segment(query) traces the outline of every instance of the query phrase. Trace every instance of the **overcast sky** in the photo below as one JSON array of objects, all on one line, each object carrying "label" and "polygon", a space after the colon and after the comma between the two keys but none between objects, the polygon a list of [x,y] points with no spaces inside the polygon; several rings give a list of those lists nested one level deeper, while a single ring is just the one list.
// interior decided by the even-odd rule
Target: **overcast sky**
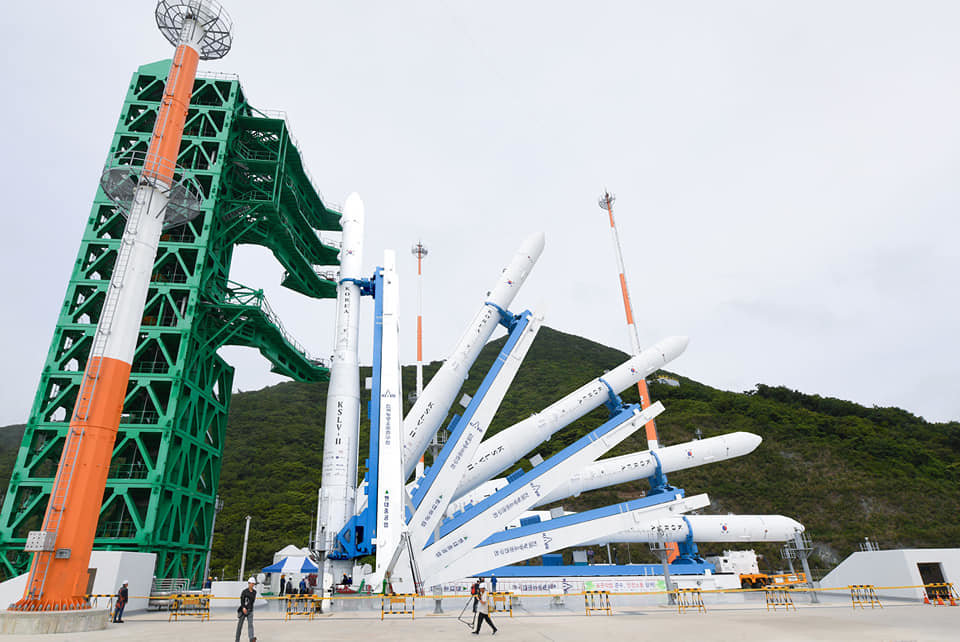
[{"label": "overcast sky", "polygon": [[[675,2],[317,2],[222,0],[236,24],[234,47],[225,59],[201,64],[202,69],[237,73],[255,106],[286,110],[307,164],[328,203],[359,191],[367,208],[366,266],[371,271],[387,247],[400,253],[405,363],[415,360],[416,269],[409,247],[419,238],[428,246],[423,293],[426,359],[443,359],[524,237],[534,231],[546,232],[546,250],[514,305],[517,311],[543,303],[549,326],[625,350],[629,349],[608,225],[595,201],[605,187],[612,190],[642,344],[678,333],[692,337],[687,352],[668,368],[713,386],[742,392],[761,382],[873,405],[902,407],[931,420],[960,420],[960,304],[958,298],[960,207],[960,3],[919,1]],[[4,224],[0,267],[7,283],[1,338],[0,425],[26,421],[80,240],[131,74],[138,66],[173,54],[153,22],[153,0],[61,2],[7,4],[0,14],[3,144]],[[243,246],[235,255],[233,279],[264,290],[286,325],[316,356],[330,354],[334,307],[279,288],[282,269],[265,249]],[[237,368],[236,387],[250,391],[282,380],[255,351],[230,347],[222,352]],[[370,363],[368,339],[360,358]]]}]

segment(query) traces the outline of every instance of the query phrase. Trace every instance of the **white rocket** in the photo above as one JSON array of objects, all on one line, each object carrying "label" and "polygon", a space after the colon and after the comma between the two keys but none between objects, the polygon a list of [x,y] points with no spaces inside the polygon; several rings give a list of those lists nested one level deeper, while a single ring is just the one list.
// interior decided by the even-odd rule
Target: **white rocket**
[{"label": "white rocket", "polygon": [[[364,227],[364,206],[359,196],[353,192],[346,200],[341,218],[342,238],[333,357],[331,363],[326,410],[322,474],[316,529],[318,549],[327,552],[334,549],[337,535],[354,513],[358,457],[360,408],[360,393],[358,345],[359,306],[361,297],[359,285],[350,279],[362,279],[362,258]],[[327,586],[332,578],[337,578],[352,567],[352,561],[324,560],[323,587]]]},{"label": "white rocket", "polygon": [[667,338],[646,349],[614,369],[588,383],[536,414],[504,430],[483,442],[457,489],[453,494],[455,500],[488,479],[506,469],[558,430],[574,422],[608,401],[610,389],[618,393],[660,368],[680,355],[688,344],[688,337],[677,336]]},{"label": "white rocket", "polygon": [[542,252],[544,245],[544,234],[536,233],[527,238],[520,247],[479,310],[458,341],[451,355],[425,388],[404,420],[403,466],[404,476],[409,476],[448,412],[472,364],[500,321],[500,310],[506,310],[511,303]]},{"label": "white rocket", "polygon": [[[654,475],[658,459],[664,474],[743,456],[755,450],[763,440],[760,436],[746,432],[737,432],[705,439],[697,440],[660,448],[655,451],[642,451],[596,461],[575,472],[568,480],[533,505],[542,506],[593,490],[648,478]],[[508,484],[506,478],[496,478],[482,484],[450,504],[447,512],[448,516],[464,508],[467,504],[476,503]]]},{"label": "white rocket", "polygon": [[763,542],[780,542],[792,540],[796,534],[804,531],[804,526],[795,520],[781,515],[734,515],[692,515],[657,519],[636,524],[630,528],[613,534],[583,542],[583,545],[604,544],[610,542],[646,543],[667,542],[681,542],[690,537],[696,542],[722,543]]},{"label": "white rocket", "polygon": [[375,583],[380,581],[400,543],[405,526],[405,493],[401,462],[402,442],[402,394],[399,349],[398,297],[399,283],[396,268],[396,258],[394,250],[386,250],[384,254],[382,283],[383,291],[379,293],[382,322],[379,399],[374,402],[379,404],[378,449],[378,477],[376,515],[376,541],[377,551],[375,576],[367,580]]}]

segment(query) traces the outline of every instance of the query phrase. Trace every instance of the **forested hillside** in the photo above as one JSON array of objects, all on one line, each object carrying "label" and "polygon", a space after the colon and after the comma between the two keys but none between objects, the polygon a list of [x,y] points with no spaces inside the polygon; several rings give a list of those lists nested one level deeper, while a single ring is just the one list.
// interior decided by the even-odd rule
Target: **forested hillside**
[{"label": "forested hillside", "polygon": [[[679,387],[651,383],[651,396],[667,406],[657,423],[662,445],[692,440],[698,428],[704,438],[742,429],[764,437],[761,446],[747,457],[671,474],[670,481],[690,493],[707,492],[712,501],[709,513],[779,513],[804,522],[818,552],[817,566],[830,567],[855,549],[866,535],[885,548],[959,546],[960,534],[960,423],[932,424],[897,408],[874,408],[765,385],[743,393],[721,391],[681,376]],[[315,516],[322,452],[326,384],[283,383],[260,391],[236,394],[233,398],[220,489],[226,506],[217,521],[211,572],[235,577],[239,566],[245,515],[252,515],[248,569],[271,563],[273,552],[287,544],[306,545]],[[539,410],[626,359],[625,353],[544,327],[532,347],[490,430],[494,433]],[[562,502],[566,509],[581,510],[638,497],[647,486],[643,481],[588,493]],[[602,408],[557,434],[535,451],[547,458],[604,420],[607,411]],[[0,429],[0,478],[7,480],[22,428]],[[472,395],[503,342],[502,338],[486,346],[463,389]],[[642,430],[610,453],[614,455],[646,449]],[[414,389],[414,368],[403,368],[405,391]],[[361,438],[361,470],[366,451],[367,426],[365,406]],[[759,547],[776,567],[774,547]],[[622,394],[625,401],[637,401],[635,387]],[[427,382],[439,363],[426,367]],[[636,562],[641,548],[632,546],[631,553]]]}]

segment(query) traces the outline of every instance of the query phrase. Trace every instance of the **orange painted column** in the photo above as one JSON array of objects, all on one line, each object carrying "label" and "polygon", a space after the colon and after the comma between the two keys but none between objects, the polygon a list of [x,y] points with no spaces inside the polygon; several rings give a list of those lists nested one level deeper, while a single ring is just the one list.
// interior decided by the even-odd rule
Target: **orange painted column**
[{"label": "orange painted column", "polygon": [[112,276],[84,375],[80,396],[75,406],[42,527],[53,539],[53,550],[35,551],[24,598],[12,608],[16,610],[43,611],[87,608],[88,567],[111,459],[129,381],[130,369],[167,202],[166,191],[171,187],[200,54],[194,44],[182,44],[177,47],[137,192],[132,204],[117,260],[117,272]]}]

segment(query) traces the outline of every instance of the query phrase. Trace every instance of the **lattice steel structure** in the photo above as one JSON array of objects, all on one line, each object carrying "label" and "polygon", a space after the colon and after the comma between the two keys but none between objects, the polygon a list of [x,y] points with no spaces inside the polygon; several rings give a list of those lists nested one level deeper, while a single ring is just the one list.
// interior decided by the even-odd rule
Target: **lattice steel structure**
[{"label": "lattice steel structure", "polygon": [[[195,84],[178,161],[185,178],[201,192],[200,216],[165,231],[157,254],[96,535],[95,548],[157,553],[156,575],[201,581],[214,513],[234,369],[216,353],[224,345],[256,347],[273,365],[273,371],[301,381],[325,380],[328,370],[293,340],[268,306],[262,292],[228,280],[234,246],[253,243],[270,249],[286,271],[282,285],[315,299],[336,297],[337,243],[320,239],[319,230],[339,231],[339,213],[325,206],[310,179],[284,117],[256,110],[247,101],[236,77],[200,75]],[[0,577],[25,572],[31,555],[23,552],[27,531],[39,529],[124,228],[123,212],[98,188],[0,515]],[[170,60],[141,66],[133,76],[110,150],[105,176],[118,176],[109,169],[141,164],[156,119]]]}]

